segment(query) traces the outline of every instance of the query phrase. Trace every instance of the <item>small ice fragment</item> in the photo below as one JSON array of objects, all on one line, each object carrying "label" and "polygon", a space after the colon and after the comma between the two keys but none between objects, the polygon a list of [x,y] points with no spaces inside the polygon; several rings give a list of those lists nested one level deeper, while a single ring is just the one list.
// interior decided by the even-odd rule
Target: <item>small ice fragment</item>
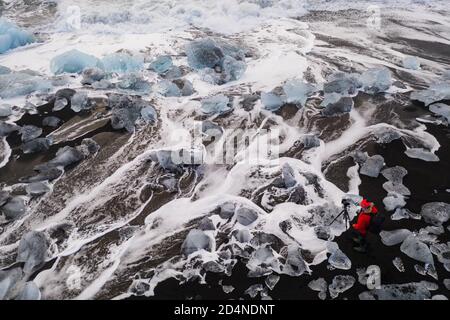
[{"label": "small ice fragment", "polygon": [[233,108],[229,106],[229,98],[224,95],[220,94],[212,97],[203,99],[201,103],[201,112],[207,115],[215,115],[215,114],[219,115],[230,112]]},{"label": "small ice fragment", "polygon": [[22,197],[16,196],[11,198],[10,198],[7,203],[0,208],[0,210],[8,220],[16,220],[23,216],[24,215],[26,211],[26,207],[25,202]]},{"label": "small ice fragment", "polygon": [[393,262],[393,264],[399,272],[405,272],[405,268],[402,260],[400,257],[395,257],[392,262]]},{"label": "small ice fragment", "polygon": [[296,179],[295,178],[295,174],[293,169],[288,163],[284,163],[282,167],[282,173],[281,171],[283,182],[284,180],[285,187],[288,188],[294,187],[297,183]]},{"label": "small ice fragment", "polygon": [[244,61],[239,61],[230,56],[225,56],[225,57],[222,62],[222,68],[223,80],[224,82],[228,82],[237,80],[241,78],[245,72],[247,67]]},{"label": "small ice fragment", "polygon": [[226,285],[222,286],[222,288],[224,292],[224,293],[228,294],[234,291],[236,289],[233,286],[229,285]]},{"label": "small ice fragment", "polygon": [[242,243],[246,243],[250,241],[251,237],[251,235],[248,229],[243,229],[239,230],[234,233],[234,238],[235,236],[236,240]]},{"label": "small ice fragment", "polygon": [[211,251],[211,240],[208,235],[206,235],[203,231],[196,229],[192,229],[188,234],[185,240],[182,245],[181,250],[184,255],[187,256],[191,254],[200,250],[204,250]]},{"label": "small ice fragment", "polygon": [[420,220],[421,218],[421,216],[416,214],[412,212],[408,209],[404,208],[397,208],[396,210],[395,208],[395,213],[391,216],[391,220],[395,221],[404,219],[408,219],[410,218]]},{"label": "small ice fragment", "polygon": [[79,112],[83,110],[87,110],[91,108],[89,101],[88,96],[86,92],[77,92],[71,99],[71,109],[76,112]]},{"label": "small ice fragment", "polygon": [[199,225],[198,228],[203,231],[215,230],[216,229],[211,219],[207,217],[206,217],[201,220]]},{"label": "small ice fragment", "polygon": [[141,109],[141,116],[143,120],[149,123],[153,124],[157,122],[157,113],[153,106],[150,106],[150,105]]},{"label": "small ice fragment", "polygon": [[396,166],[389,168],[385,169],[381,172],[384,177],[388,180],[397,183],[401,183],[403,182],[403,178],[407,175],[407,170],[404,168],[400,166]]},{"label": "small ice fragment", "polygon": [[26,186],[26,190],[29,195],[32,196],[39,196],[44,194],[51,190],[47,183],[41,182],[35,182]]},{"label": "small ice fragment", "polygon": [[408,283],[404,284],[396,284],[382,285],[381,288],[376,289],[369,291],[364,292],[359,295],[360,300],[376,300],[374,299],[383,300],[422,300],[429,299],[431,295],[430,291],[421,283]]},{"label": "small ice fragment", "polygon": [[427,106],[435,102],[439,102],[445,100],[450,100],[450,83],[442,82],[443,83],[432,84],[428,89],[420,91],[415,91],[411,93],[410,98],[413,100],[417,100],[423,102]]},{"label": "small ice fragment", "polygon": [[310,149],[315,148],[320,146],[321,140],[315,135],[309,134],[311,135],[304,135],[302,140],[305,149]]},{"label": "small ice fragment", "polygon": [[329,249],[328,249],[331,254],[328,259],[328,263],[336,269],[347,270],[351,269],[351,264],[352,266],[351,260],[338,248],[337,244],[334,246],[329,246]]},{"label": "small ice fragment", "polygon": [[433,257],[431,252],[428,246],[424,243],[418,240],[416,236],[411,235],[405,239],[400,248],[402,252],[411,258],[421,262],[426,263],[433,264]]},{"label": "small ice fragment", "polygon": [[444,285],[447,290],[450,290],[450,279],[444,279],[443,282]]},{"label": "small ice fragment", "polygon": [[314,85],[308,83],[304,83],[303,81],[296,79],[284,83],[283,90],[286,96],[286,103],[293,103],[298,104],[302,106],[305,106],[307,99],[314,93],[316,89]]},{"label": "small ice fragment", "polygon": [[403,242],[411,233],[412,232],[407,229],[399,229],[391,231],[386,231],[384,230],[380,232],[380,236],[383,243],[387,246],[393,246]]},{"label": "small ice fragment", "polygon": [[429,106],[429,110],[435,114],[441,116],[445,118],[448,124],[450,124],[450,106],[446,104],[442,103],[437,103]]},{"label": "small ice fragment", "polygon": [[32,125],[25,125],[27,126],[23,126],[20,130],[22,142],[28,142],[37,138],[41,135],[43,131],[42,129]]},{"label": "small ice fragment", "polygon": [[0,75],[0,97],[5,99],[20,96],[27,95],[37,91],[40,92],[48,92],[52,87],[51,82],[38,75],[29,74],[23,71],[21,72],[15,72],[8,74]]},{"label": "small ice fragment", "polygon": [[75,148],[69,146],[65,146],[65,147],[59,149],[56,154],[56,157],[49,161],[48,164],[54,166],[59,166],[66,167],[72,164],[79,162],[84,159],[84,155],[79,151]]},{"label": "small ice fragment", "polygon": [[92,68],[88,68],[83,70],[81,84],[86,85],[91,85],[95,82],[97,82],[105,78],[106,74],[103,69],[98,68],[94,67]]},{"label": "small ice fragment", "polygon": [[257,284],[250,286],[245,292],[245,294],[248,294],[251,298],[255,298],[258,294],[259,292],[263,291],[264,288],[262,284]]},{"label": "small ice fragment", "polygon": [[[326,94],[324,100],[325,101],[321,104],[325,106],[325,107],[321,112],[322,115],[327,117],[331,117],[338,116],[349,113],[352,109],[354,105],[354,100],[350,97],[342,97],[340,96],[336,98],[338,99],[331,99],[331,100],[327,97],[331,94]],[[330,95],[334,95],[336,94],[332,94]]]},{"label": "small ice fragment", "polygon": [[169,80],[163,80],[157,84],[157,89],[158,93],[165,97],[180,97],[182,94],[180,88],[173,82]]},{"label": "small ice fragment", "polygon": [[301,249],[298,245],[294,244],[290,244],[287,249],[288,253],[285,266],[284,265],[283,273],[292,276],[299,276],[308,271],[308,268],[303,258],[301,253]]},{"label": "small ice fragment", "polygon": [[450,216],[450,204],[442,202],[431,202],[422,206],[421,210],[421,214],[425,221],[426,222],[431,224],[435,226],[441,226],[449,220]]},{"label": "small ice fragment", "polygon": [[221,48],[217,45],[215,41],[209,38],[192,41],[186,46],[186,53],[189,66],[197,70],[205,68],[214,68],[217,66],[221,66],[221,63],[224,57],[224,54]]},{"label": "small ice fragment", "polygon": [[319,292],[319,297],[322,301],[323,300],[326,298],[326,294],[328,287],[328,285],[325,279],[323,278],[318,278],[318,279],[310,281],[308,284],[308,286],[311,290]]},{"label": "small ice fragment", "polygon": [[94,56],[81,52],[75,49],[73,49],[57,56],[52,59],[50,63],[50,67],[51,71],[55,74],[68,73],[81,73],[84,69],[97,67],[101,65],[99,60]]},{"label": "small ice fragment", "polygon": [[63,109],[67,106],[68,102],[66,98],[62,97],[56,99],[54,104],[53,111],[59,111]]},{"label": "small ice fragment", "polygon": [[38,153],[39,152],[45,151],[49,149],[53,141],[49,138],[39,138],[25,143],[21,146],[21,148],[24,154]]},{"label": "small ice fragment", "polygon": [[410,148],[405,151],[405,153],[408,157],[418,159],[429,162],[436,162],[440,161],[438,157],[433,153],[422,148]]},{"label": "small ice fragment", "polygon": [[393,211],[397,209],[397,208],[401,208],[405,206],[406,204],[406,202],[403,196],[399,194],[394,193],[389,195],[383,199],[383,203],[387,211]]},{"label": "small ice fragment", "polygon": [[277,111],[283,104],[283,102],[281,98],[277,95],[273,93],[269,93],[263,92],[261,94],[261,101],[264,106],[265,109],[271,111]]},{"label": "small ice fragment", "polygon": [[251,224],[256,221],[258,217],[258,213],[254,210],[249,208],[244,207],[240,207],[236,212],[236,218],[238,222],[242,225],[247,226]]},{"label": "small ice fragment", "polygon": [[387,91],[390,87],[392,83],[391,73],[389,69],[385,67],[377,68],[370,69],[366,71],[360,76],[360,80],[364,91],[370,94],[374,94]]},{"label": "small ice fragment", "polygon": [[35,42],[35,39],[32,34],[20,28],[16,25],[8,20],[4,19],[5,18],[0,18],[0,54],[2,54],[9,50],[17,48]]},{"label": "small ice fragment", "polygon": [[12,295],[13,295],[17,285],[18,285],[21,280],[23,276],[22,268],[18,267],[17,268],[6,270],[0,270],[0,300],[4,300],[13,298]]},{"label": "small ice fragment", "polygon": [[228,219],[234,216],[235,212],[236,204],[232,202],[226,202],[222,204],[219,209],[220,209],[219,214],[220,218],[224,219]]},{"label": "small ice fragment", "polygon": [[164,74],[172,68],[173,64],[171,56],[165,55],[157,57],[154,61],[150,62],[149,69],[153,71],[154,71],[159,74]]},{"label": "small ice fragment", "polygon": [[332,282],[329,286],[329,290],[331,298],[333,299],[337,298],[339,294],[344,292],[351,288],[355,284],[356,280],[353,276],[345,275],[338,275],[333,278]]},{"label": "small ice fragment", "polygon": [[19,243],[18,249],[18,253],[16,261],[21,262],[26,262],[23,269],[25,273],[30,273],[34,271],[36,267],[38,267],[44,263],[47,255],[48,243],[46,238],[43,232],[34,231],[30,231],[24,235],[21,239]]},{"label": "small ice fragment", "polygon": [[389,181],[383,184],[383,189],[387,191],[389,195],[390,194],[398,194],[404,196],[410,196],[411,194],[410,190],[404,185],[401,183],[397,183]]},{"label": "small ice fragment", "polygon": [[361,167],[360,172],[362,174],[371,177],[376,178],[378,177],[380,172],[384,165],[384,158],[380,155],[375,155],[371,157],[370,157],[365,161]]},{"label": "small ice fragment", "polygon": [[101,65],[102,65],[105,72],[112,73],[116,73],[123,74],[135,72],[142,70],[144,66],[144,60],[142,56],[138,55],[132,55],[128,53],[124,52],[118,52],[106,55],[101,61]]},{"label": "small ice fragment", "polygon": [[55,128],[59,126],[62,121],[62,120],[57,117],[53,116],[48,116],[50,117],[45,117],[42,122],[42,124],[43,126]]},{"label": "small ice fragment", "polygon": [[398,131],[394,129],[390,128],[378,128],[374,130],[374,134],[377,139],[377,142],[381,144],[387,144],[391,142],[400,138],[401,138],[402,134]]},{"label": "small ice fragment", "polygon": [[280,276],[276,275],[270,275],[265,279],[265,283],[267,287],[271,290],[273,290],[278,282],[279,282],[280,278]]},{"label": "small ice fragment", "polygon": [[143,78],[143,76],[137,73],[128,73],[130,74],[125,74],[119,78],[119,82],[117,84],[118,88],[125,90],[130,90],[137,91],[141,93],[146,94],[150,93],[152,88],[151,84]]},{"label": "small ice fragment", "polygon": [[413,56],[407,56],[409,57],[405,57],[402,62],[403,63],[403,67],[407,69],[416,70],[420,69],[420,62],[418,58]]},{"label": "small ice fragment", "polygon": [[358,80],[359,75],[353,74],[349,74],[342,72],[338,72],[331,75],[328,80],[324,85],[323,89],[325,93],[336,93],[344,96],[347,95],[354,95],[361,86],[359,79]]}]

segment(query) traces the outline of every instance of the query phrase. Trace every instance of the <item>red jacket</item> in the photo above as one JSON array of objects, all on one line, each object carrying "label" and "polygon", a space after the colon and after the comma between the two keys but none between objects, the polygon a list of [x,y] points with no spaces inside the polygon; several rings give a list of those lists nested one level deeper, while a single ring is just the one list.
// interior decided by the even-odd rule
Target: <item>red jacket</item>
[{"label": "red jacket", "polygon": [[376,207],[373,207],[371,213],[367,213],[361,212],[358,217],[357,222],[356,224],[353,224],[353,228],[359,232],[364,237],[365,237],[370,224],[371,216],[375,215],[378,211]]}]

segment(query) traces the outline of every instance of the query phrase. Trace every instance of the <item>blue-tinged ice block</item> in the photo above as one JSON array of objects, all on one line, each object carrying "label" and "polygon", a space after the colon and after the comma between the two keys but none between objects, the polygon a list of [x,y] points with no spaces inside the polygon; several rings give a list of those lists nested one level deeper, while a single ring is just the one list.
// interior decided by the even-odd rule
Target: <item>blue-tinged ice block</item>
[{"label": "blue-tinged ice block", "polygon": [[3,18],[0,18],[0,54],[4,53],[9,50],[35,42],[34,36],[30,33],[20,28],[11,22]]},{"label": "blue-tinged ice block", "polygon": [[117,53],[113,53],[106,56],[101,60],[101,64],[106,72],[114,72],[123,74],[128,73],[136,72],[142,70],[144,66],[144,60],[142,56],[137,55],[133,55],[123,52],[119,52]]},{"label": "blue-tinged ice block", "polygon": [[50,67],[51,71],[55,74],[68,73],[81,73],[84,69],[89,68],[100,67],[101,63],[99,59],[94,56],[87,54],[75,49],[74,49],[58,55],[51,60]]}]

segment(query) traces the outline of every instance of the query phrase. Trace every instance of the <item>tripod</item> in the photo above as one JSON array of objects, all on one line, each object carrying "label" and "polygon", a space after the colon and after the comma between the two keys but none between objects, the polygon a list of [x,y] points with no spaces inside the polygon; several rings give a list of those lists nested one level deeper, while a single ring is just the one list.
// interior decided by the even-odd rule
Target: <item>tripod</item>
[{"label": "tripod", "polygon": [[343,210],[339,213],[339,215],[335,217],[331,223],[328,225],[330,226],[341,216],[343,215],[344,219],[344,221],[346,229],[348,229],[350,228],[350,224],[351,220],[348,211],[348,207],[349,206],[345,205]]}]

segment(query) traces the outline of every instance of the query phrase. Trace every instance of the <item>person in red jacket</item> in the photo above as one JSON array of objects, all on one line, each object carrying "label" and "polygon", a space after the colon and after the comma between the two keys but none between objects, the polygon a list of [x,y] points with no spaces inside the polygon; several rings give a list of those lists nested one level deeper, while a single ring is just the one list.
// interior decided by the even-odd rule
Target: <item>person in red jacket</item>
[{"label": "person in red jacket", "polygon": [[373,203],[365,199],[364,198],[360,204],[361,210],[358,216],[356,223],[352,225],[353,232],[354,236],[353,240],[360,246],[354,246],[354,250],[360,252],[367,252],[367,243],[366,238],[372,216],[377,214],[378,210]]}]

